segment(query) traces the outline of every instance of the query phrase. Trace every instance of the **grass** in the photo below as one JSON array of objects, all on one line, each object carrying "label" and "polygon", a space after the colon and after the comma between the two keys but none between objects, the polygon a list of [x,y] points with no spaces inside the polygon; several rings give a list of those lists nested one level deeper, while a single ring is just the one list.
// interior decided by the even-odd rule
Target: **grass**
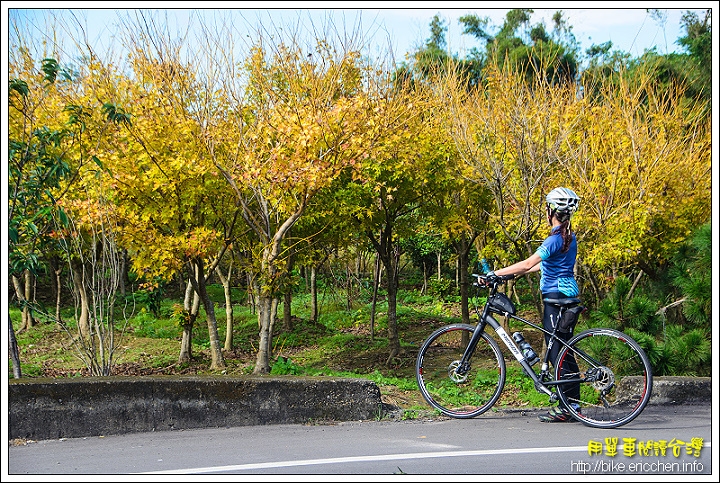
[{"label": "grass", "polygon": [[[418,390],[414,373],[417,350],[428,335],[439,326],[461,321],[459,303],[445,301],[408,291],[401,291],[398,298],[398,326],[401,342],[401,354],[387,364],[387,304],[377,303],[375,328],[369,327],[370,305],[359,298],[347,307],[347,301],[335,295],[324,298],[317,323],[309,319],[309,302],[306,296],[298,295],[293,298],[293,330],[284,330],[282,320],[276,321],[276,332],[273,337],[272,374],[307,376],[357,377],[371,380],[377,384],[385,401],[406,410],[404,418],[412,418],[417,412],[429,409]],[[192,361],[179,365],[178,360],[182,330],[172,315],[179,300],[164,299],[156,309],[158,317],[142,306],[128,319],[119,318],[115,375],[185,374],[209,375],[219,373],[210,369],[209,336],[203,312],[193,330]],[[69,334],[54,322],[45,322],[17,334],[23,377],[81,377],[89,374],[72,343]],[[226,367],[221,374],[240,375],[252,373],[258,344],[257,316],[246,306],[238,303],[233,308],[233,349],[224,353]],[[508,358],[508,379],[502,396],[496,406],[547,406],[547,397],[536,392],[530,380]],[[216,307],[219,338],[224,342],[226,329],[224,308]],[[222,286],[210,286],[212,300],[223,300]],[[20,312],[11,308],[10,315],[15,328],[19,326]],[[73,334],[72,310],[62,314]],[[8,377],[12,377],[12,365],[10,361]],[[126,330],[119,330],[124,323]]]}]

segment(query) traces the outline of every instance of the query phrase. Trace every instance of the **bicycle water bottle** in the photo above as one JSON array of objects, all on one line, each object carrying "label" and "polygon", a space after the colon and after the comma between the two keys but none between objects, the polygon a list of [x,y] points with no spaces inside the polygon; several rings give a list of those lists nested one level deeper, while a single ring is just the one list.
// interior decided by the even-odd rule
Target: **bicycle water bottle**
[{"label": "bicycle water bottle", "polygon": [[521,332],[513,332],[513,338],[518,345],[525,358],[529,365],[533,365],[540,360],[536,353],[525,339]]}]

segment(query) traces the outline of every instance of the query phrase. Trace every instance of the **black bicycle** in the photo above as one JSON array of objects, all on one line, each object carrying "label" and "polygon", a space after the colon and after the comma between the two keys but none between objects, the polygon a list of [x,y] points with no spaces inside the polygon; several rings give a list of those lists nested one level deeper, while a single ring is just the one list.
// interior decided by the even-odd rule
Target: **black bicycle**
[{"label": "black bicycle", "polygon": [[[433,332],[421,346],[416,363],[416,379],[424,398],[432,407],[453,418],[473,418],[487,411],[497,402],[504,388],[506,377],[506,363],[500,347],[487,331],[488,326],[493,329],[532,380],[538,392],[547,394],[551,403],[562,401],[574,418],[588,426],[599,428],[615,428],[628,423],[637,417],[647,405],[652,391],[652,370],[648,357],[638,343],[622,332],[607,328],[593,328],[580,332],[567,341],[557,337],[558,325],[551,332],[517,315],[512,301],[503,293],[498,291],[499,286],[515,276],[485,276],[473,274],[476,279],[473,285],[479,288],[489,288],[488,297],[481,314],[478,304],[474,308],[479,320],[476,326],[465,324],[453,324],[442,327]],[[538,360],[535,354],[529,359],[492,315],[500,315],[526,324],[549,335],[550,339],[538,373],[532,367]],[[575,307],[583,308],[578,297],[549,300],[560,307],[560,321],[565,313]],[[552,344],[563,344],[555,361],[548,360]],[[552,361],[554,373],[549,368]]]}]

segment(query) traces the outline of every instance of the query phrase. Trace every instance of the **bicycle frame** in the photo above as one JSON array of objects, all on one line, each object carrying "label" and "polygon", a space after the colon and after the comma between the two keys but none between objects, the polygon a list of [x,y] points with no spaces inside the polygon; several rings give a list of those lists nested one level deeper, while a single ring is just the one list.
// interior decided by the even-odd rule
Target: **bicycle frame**
[{"label": "bicycle frame", "polygon": [[[489,295],[484,305],[474,298],[474,310],[478,318],[477,324],[456,323],[437,328],[421,345],[416,363],[416,379],[424,397],[431,406],[450,417],[471,418],[487,411],[499,400],[506,382],[509,351],[527,376],[532,380],[538,393],[548,396],[551,403],[561,401],[567,414],[591,427],[612,428],[624,425],[639,415],[648,403],[652,389],[652,369],[649,359],[639,344],[628,335],[611,328],[589,328],[566,338],[562,322],[549,327],[537,324],[518,315],[511,300],[499,290],[499,285],[515,276],[485,276],[472,274],[477,278],[476,287],[489,288]],[[519,346],[496,319],[496,315],[505,317],[508,322],[514,320],[538,330],[548,342],[539,367],[528,362]],[[563,321],[568,311],[576,312],[583,309],[578,298],[545,298],[544,303],[559,307],[558,321]],[[490,335],[493,329],[498,337]]]},{"label": "bicycle frame", "polygon": [[[478,341],[488,325],[492,328],[521,366],[523,370],[533,381],[536,390],[549,396],[550,402],[555,403],[559,397],[551,388],[558,385],[576,383],[583,381],[581,378],[577,378],[557,380],[551,377],[549,369],[550,350],[555,342],[568,346],[567,342],[556,336],[557,326],[550,332],[538,325],[517,315],[502,311],[492,306],[490,302],[491,297],[497,293],[497,285],[493,285],[481,315],[476,304],[475,311],[479,318],[478,323],[461,360],[461,367],[467,367],[467,363],[474,351]],[[527,361],[518,346],[493,316],[493,314],[504,316],[508,319],[516,320],[539,330],[550,337],[548,344],[543,356],[540,372],[536,373]]]}]

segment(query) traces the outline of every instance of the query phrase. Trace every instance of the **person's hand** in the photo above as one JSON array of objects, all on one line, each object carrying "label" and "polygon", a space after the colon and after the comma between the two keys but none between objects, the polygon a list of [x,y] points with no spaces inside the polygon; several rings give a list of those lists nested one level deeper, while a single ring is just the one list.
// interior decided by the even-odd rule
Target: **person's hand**
[{"label": "person's hand", "polygon": [[488,286],[486,275],[476,274],[472,274],[472,276],[475,280],[472,285],[479,287],[484,288]]}]

